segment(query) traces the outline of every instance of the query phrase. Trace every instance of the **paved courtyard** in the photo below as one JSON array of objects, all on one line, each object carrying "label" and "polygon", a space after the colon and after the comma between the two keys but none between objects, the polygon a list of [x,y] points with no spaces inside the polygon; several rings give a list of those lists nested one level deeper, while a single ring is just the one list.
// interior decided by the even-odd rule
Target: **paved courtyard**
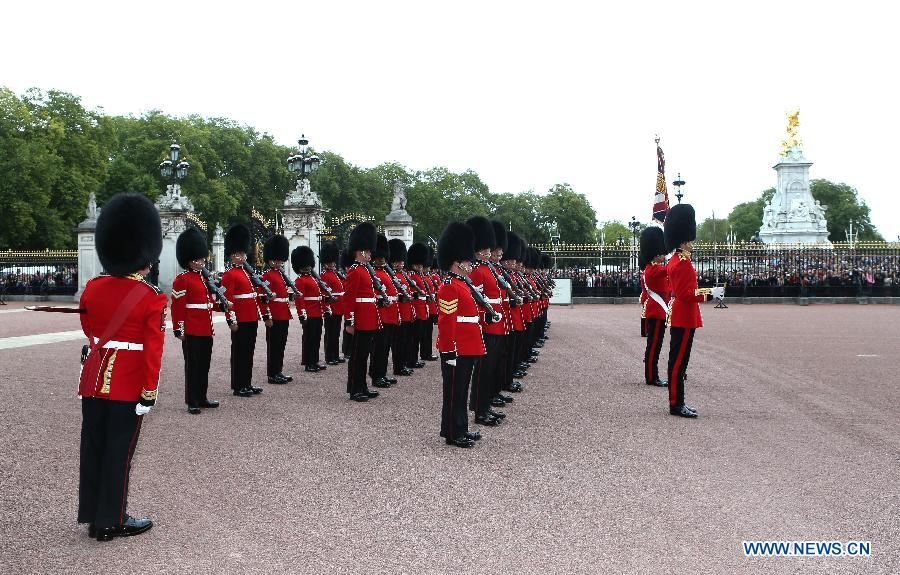
[{"label": "paved courtyard", "polygon": [[[228,388],[228,332],[218,324],[210,395],[223,405],[199,416],[188,416],[183,405],[183,362],[177,341],[168,333],[159,404],[145,420],[132,474],[129,511],[156,521],[148,534],[100,544],[75,523],[80,410],[75,394],[81,340],[67,333],[78,329],[77,315],[23,313],[17,302],[0,309],[0,573],[242,573],[476,574],[899,573],[900,561],[900,307],[840,305],[703,307],[707,327],[697,332],[686,395],[701,413],[697,421],[667,416],[667,390],[643,385],[637,306],[583,306],[551,309],[551,337],[500,427],[483,429],[484,439],[472,450],[449,449],[437,435],[440,400],[439,366],[432,363],[365,405],[346,401],[343,365],[313,376],[299,373],[300,325],[291,325],[288,369],[297,379],[284,387],[263,384],[265,349],[261,326],[254,376],[265,392],[250,399],[232,397]],[[871,558],[747,558],[742,551],[743,540],[869,540],[873,545]]]}]

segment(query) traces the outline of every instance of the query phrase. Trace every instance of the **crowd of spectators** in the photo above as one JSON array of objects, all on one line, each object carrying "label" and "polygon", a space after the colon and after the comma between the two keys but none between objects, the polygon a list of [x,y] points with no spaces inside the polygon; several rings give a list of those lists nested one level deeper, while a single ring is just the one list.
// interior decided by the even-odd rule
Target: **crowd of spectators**
[{"label": "crowd of spectators", "polygon": [[[698,283],[702,287],[727,284],[727,296],[794,296],[803,294],[811,297],[868,295],[879,296],[900,296],[900,256],[842,257],[811,257],[807,255],[784,258],[756,258],[749,261],[735,262],[720,258],[716,263],[711,259],[694,262],[698,275]],[[640,270],[635,269],[632,263],[619,266],[562,267],[554,270],[555,277],[573,279],[573,295],[622,296],[633,296],[640,293]]]},{"label": "crowd of spectators", "polygon": [[59,295],[74,294],[77,290],[77,268],[61,267],[54,267],[44,270],[14,268],[6,268],[0,269],[0,295]]}]

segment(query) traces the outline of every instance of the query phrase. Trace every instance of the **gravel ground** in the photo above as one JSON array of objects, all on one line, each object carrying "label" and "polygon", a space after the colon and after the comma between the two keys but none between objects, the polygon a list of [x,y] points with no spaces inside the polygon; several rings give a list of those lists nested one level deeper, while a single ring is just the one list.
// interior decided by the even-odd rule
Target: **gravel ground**
[{"label": "gravel ground", "polygon": [[[146,419],[134,463],[128,511],[137,516],[151,515],[157,525],[147,534],[100,544],[75,523],[80,412],[75,394],[80,340],[0,351],[0,505],[0,573],[266,573],[448,574],[453,573],[615,574],[622,573],[900,573],[900,389],[894,356],[900,343],[900,308],[889,306],[736,306],[722,311],[703,306],[707,327],[697,332],[687,387],[687,400],[701,411],[699,420],[667,416],[667,391],[642,385],[642,350],[636,306],[584,306],[551,309],[551,337],[501,427],[483,429],[484,439],[471,451],[447,447],[437,435],[440,404],[439,367],[432,363],[365,405],[346,401],[343,365],[309,377],[299,371],[300,327],[291,326],[289,368],[298,380],[285,386],[266,385],[263,395],[245,400],[228,394],[228,333],[218,325],[210,394],[224,405],[193,417],[183,407],[183,365],[179,345],[169,334],[159,404]],[[745,558],[740,543],[745,540],[871,540],[872,558]],[[67,316],[56,327],[46,314],[0,314],[3,336],[77,328]],[[263,382],[265,350],[261,327],[255,371],[256,383]]]}]

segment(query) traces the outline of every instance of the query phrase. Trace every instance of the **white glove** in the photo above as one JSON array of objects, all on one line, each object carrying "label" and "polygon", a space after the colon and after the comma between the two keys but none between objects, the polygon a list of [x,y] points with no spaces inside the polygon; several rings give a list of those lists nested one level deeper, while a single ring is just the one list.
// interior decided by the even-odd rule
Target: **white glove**
[{"label": "white glove", "polygon": [[447,360],[445,363],[450,366],[454,366],[454,368],[457,364],[457,360],[455,359],[450,359],[452,360]]},{"label": "white glove", "polygon": [[716,299],[723,299],[725,295],[725,288],[720,286],[718,287],[713,287],[711,290],[711,296]]},{"label": "white glove", "polygon": [[141,416],[148,414],[151,410],[153,406],[145,406],[139,403],[137,403],[135,409],[136,415]]}]

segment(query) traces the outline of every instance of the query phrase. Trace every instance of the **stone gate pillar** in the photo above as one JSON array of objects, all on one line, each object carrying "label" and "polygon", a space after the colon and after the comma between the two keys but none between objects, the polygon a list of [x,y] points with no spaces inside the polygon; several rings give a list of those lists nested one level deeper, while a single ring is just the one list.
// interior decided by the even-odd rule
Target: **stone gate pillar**
[{"label": "stone gate pillar", "polygon": [[391,212],[387,215],[383,224],[385,235],[389,241],[396,238],[403,240],[408,250],[413,242],[413,233],[415,225],[412,218],[405,208],[407,202],[404,189],[400,182],[396,181],[394,187],[394,196],[392,201]]},{"label": "stone gate pillar", "polygon": [[168,294],[171,290],[175,276],[180,273],[181,269],[177,261],[175,247],[178,236],[186,229],[186,218],[188,214],[193,212],[193,206],[189,199],[181,194],[181,187],[177,183],[168,185],[165,194],[157,200],[156,206],[159,211],[162,224],[163,244],[159,264],[158,288]]},{"label": "stone gate pillar", "polygon": [[74,298],[77,302],[86,285],[87,281],[99,275],[103,270],[96,251],[94,233],[95,235],[96,221],[100,211],[97,206],[95,194],[91,191],[86,212],[86,219],[81,222],[76,229],[78,257],[78,288]]},{"label": "stone gate pillar", "polygon": [[215,229],[212,245],[213,265],[213,272],[225,272],[224,251],[224,231],[218,223]]},{"label": "stone gate pillar", "polygon": [[[288,240],[291,253],[297,246],[310,246],[315,256],[317,267],[320,244],[320,235],[324,229],[324,218],[326,210],[322,206],[321,201],[316,193],[312,192],[309,180],[304,178],[297,180],[297,187],[288,194],[281,212],[283,233]],[[290,278],[296,277],[289,262],[285,266],[285,270]]]}]

